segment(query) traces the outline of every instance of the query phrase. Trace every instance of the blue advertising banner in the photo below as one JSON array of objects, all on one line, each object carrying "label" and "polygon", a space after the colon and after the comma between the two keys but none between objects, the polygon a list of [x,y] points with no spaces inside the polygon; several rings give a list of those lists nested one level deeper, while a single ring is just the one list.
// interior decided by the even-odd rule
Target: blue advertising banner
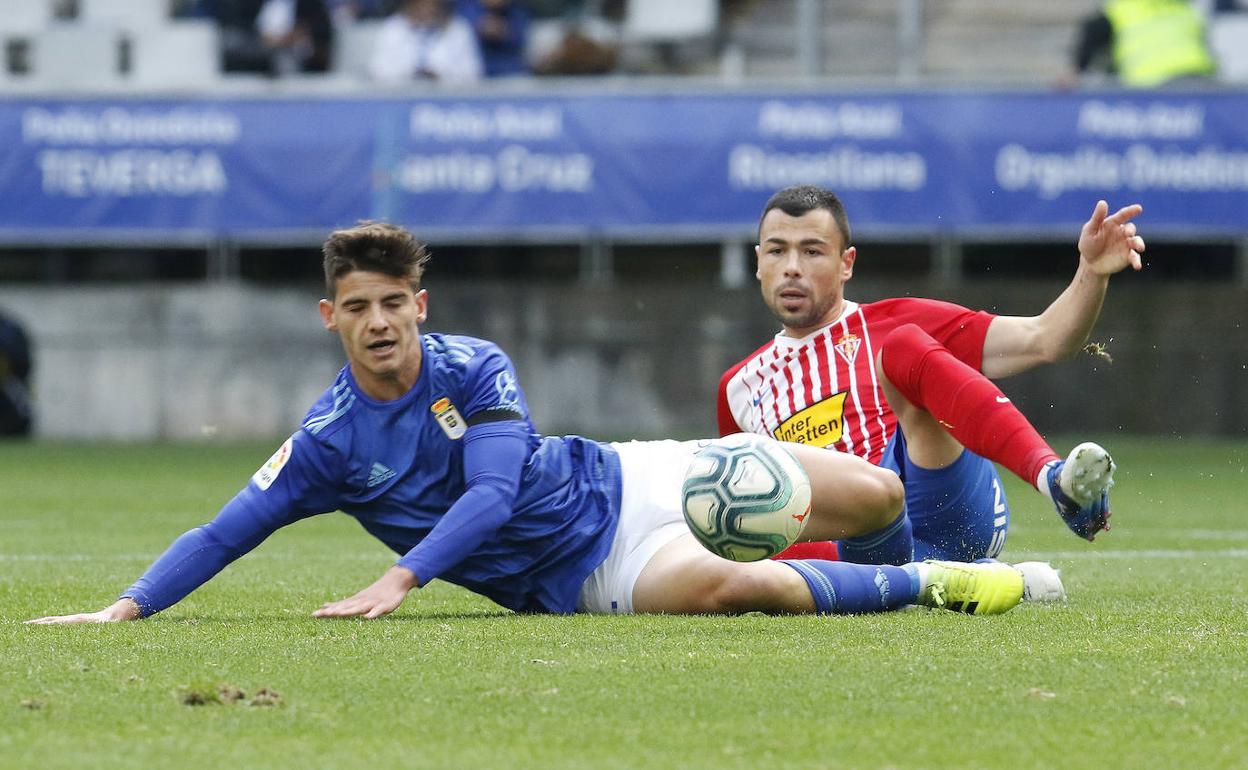
[{"label": "blue advertising banner", "polygon": [[647,94],[535,94],[405,99],[296,98],[132,99],[9,99],[0,102],[0,237],[7,241],[226,237],[242,241],[315,236],[362,218],[381,218],[464,240],[513,236],[557,238],[684,231],[737,237],[749,232],[767,195],[788,184],[815,183],[839,192],[860,232],[930,234],[1067,234],[1102,196],[1113,205],[1142,202],[1153,232],[1248,235],[1248,92],[1114,92],[1081,93],[706,92]]}]

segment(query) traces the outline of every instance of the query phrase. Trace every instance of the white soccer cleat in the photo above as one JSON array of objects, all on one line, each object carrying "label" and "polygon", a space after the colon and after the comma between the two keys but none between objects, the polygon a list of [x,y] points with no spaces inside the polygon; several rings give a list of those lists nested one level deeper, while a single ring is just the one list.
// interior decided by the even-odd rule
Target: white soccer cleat
[{"label": "white soccer cleat", "polygon": [[1061,467],[1059,475],[1059,486],[1066,495],[1080,506],[1085,507],[1100,499],[1114,485],[1113,476],[1116,466],[1108,452],[1100,445],[1090,442],[1086,442],[1075,447]]},{"label": "white soccer cleat", "polygon": [[1023,575],[1024,583],[1023,601],[1031,602],[1061,602],[1066,600],[1066,594],[1059,571],[1046,562],[1033,561],[1013,564],[1014,568]]}]

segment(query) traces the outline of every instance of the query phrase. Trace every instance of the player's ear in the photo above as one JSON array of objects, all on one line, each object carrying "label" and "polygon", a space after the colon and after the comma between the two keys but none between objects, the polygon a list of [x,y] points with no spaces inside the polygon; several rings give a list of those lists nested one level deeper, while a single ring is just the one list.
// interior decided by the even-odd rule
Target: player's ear
[{"label": "player's ear", "polygon": [[756,271],[755,275],[756,279],[761,281],[761,267],[760,262],[761,248],[761,244],[755,244],[754,249],[756,267]]},{"label": "player's ear", "polygon": [[854,265],[856,261],[856,247],[851,246],[842,251],[842,256],[844,276],[847,281],[852,276]]},{"label": "player's ear", "polygon": [[418,324],[422,324],[427,320],[428,302],[428,295],[427,290],[421,289],[416,293],[415,298],[417,316],[416,317]]},{"label": "player's ear", "polygon": [[324,326],[328,331],[337,332],[337,326],[333,318],[333,312],[334,306],[331,300],[322,298],[319,302],[318,309]]}]

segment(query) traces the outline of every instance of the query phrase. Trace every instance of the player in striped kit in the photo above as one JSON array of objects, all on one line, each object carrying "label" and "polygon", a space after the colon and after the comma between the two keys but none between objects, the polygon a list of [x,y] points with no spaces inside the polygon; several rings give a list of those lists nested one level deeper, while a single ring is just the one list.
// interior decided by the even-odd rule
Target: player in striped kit
[{"label": "player in striped kit", "polygon": [[[784,556],[838,554],[845,560],[891,563],[927,558],[968,560],[997,557],[1005,542],[1010,512],[992,461],[999,462],[1050,498],[1071,530],[1090,541],[1109,526],[1108,496],[1115,464],[1096,444],[1080,444],[1063,462],[990,378],[1004,377],[1071,355],[1083,346],[1099,314],[1110,276],[1129,266],[1140,270],[1144,242],[1132,221],[1143,209],[1134,204],[1109,215],[1107,203],[1099,201],[1079,240],[1080,265],[1070,286],[1040,315],[1032,317],[999,316],[929,299],[905,298],[858,304],[843,296],[857,258],[843,204],[833,193],[814,186],[781,189],[767,202],[760,221],[757,272],[764,300],[784,327],[776,336],[723,374],[717,408],[720,434],[747,431],[854,454],[899,473],[906,486],[907,513],[879,532],[826,544],[800,544]],[[1033,598],[1062,598],[1065,592],[1055,571],[1043,564],[1021,565]]]}]

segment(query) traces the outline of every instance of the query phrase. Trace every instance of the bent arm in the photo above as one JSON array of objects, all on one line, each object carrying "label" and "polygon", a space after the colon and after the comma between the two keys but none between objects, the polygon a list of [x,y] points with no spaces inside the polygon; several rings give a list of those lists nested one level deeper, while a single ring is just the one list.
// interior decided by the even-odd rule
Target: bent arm
[{"label": "bent arm", "polygon": [[1079,241],[1080,261],[1072,282],[1041,314],[1032,317],[1000,316],[992,321],[984,341],[982,372],[992,379],[1024,372],[1041,364],[1054,362],[1077,353],[1086,342],[1099,316],[1106,294],[1110,277],[1129,266],[1138,271],[1143,267],[1140,254],[1145,248],[1144,239],[1136,234],[1136,226],[1131,220],[1143,210],[1138,204],[1125,207],[1108,217],[1108,203],[1099,200],[1089,221],[1083,225]]}]

